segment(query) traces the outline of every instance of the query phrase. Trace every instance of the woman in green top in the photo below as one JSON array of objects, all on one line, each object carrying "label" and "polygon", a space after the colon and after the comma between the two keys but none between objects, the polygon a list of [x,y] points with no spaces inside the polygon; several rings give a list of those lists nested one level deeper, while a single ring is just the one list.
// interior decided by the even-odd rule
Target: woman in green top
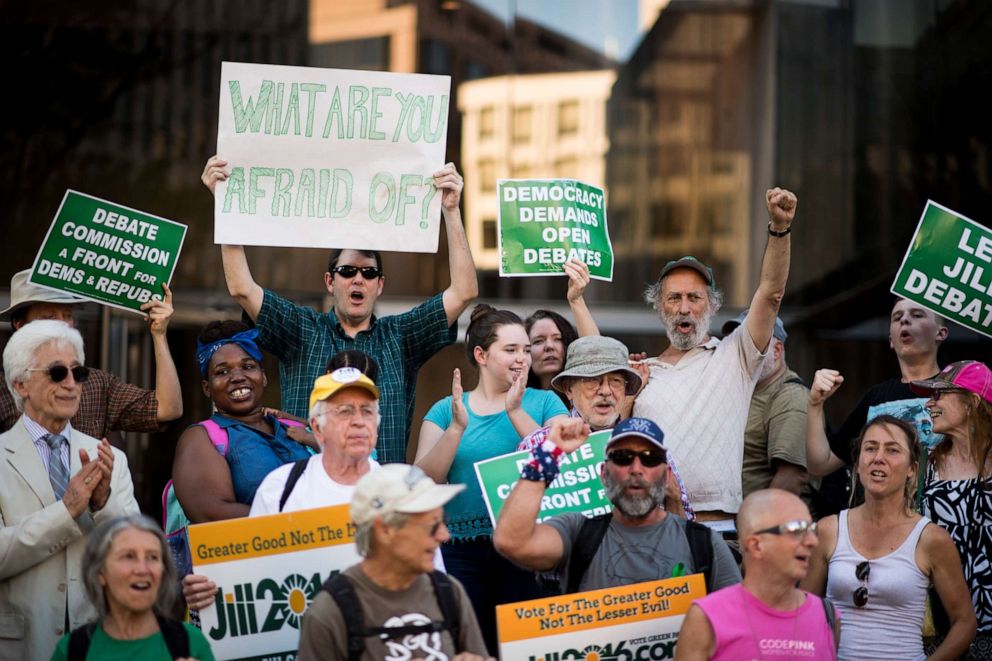
[{"label": "woman in green top", "polygon": [[213,661],[214,657],[207,641],[199,629],[167,618],[175,601],[176,582],[175,573],[163,534],[155,522],[143,515],[129,515],[108,520],[99,526],[89,537],[83,557],[83,579],[86,592],[99,614],[98,620],[75,630],[60,640],[52,656],[53,661],[77,659],[133,661],[137,659],[152,661],[186,658],[201,661]]}]

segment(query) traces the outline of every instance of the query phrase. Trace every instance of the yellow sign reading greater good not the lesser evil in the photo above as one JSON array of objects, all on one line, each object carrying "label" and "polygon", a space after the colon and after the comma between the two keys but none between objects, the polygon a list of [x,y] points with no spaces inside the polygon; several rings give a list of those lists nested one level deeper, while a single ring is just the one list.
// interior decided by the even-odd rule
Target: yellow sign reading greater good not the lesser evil
[{"label": "yellow sign reading greater good not the lesser evil", "polygon": [[190,526],[189,533],[194,572],[206,575],[219,586],[214,606],[200,611],[201,623],[217,659],[292,659],[298,647],[300,622],[306,609],[329,577],[360,560],[354,545],[354,528],[346,505],[259,517],[236,519]]},{"label": "yellow sign reading greater good not the lesser evil", "polygon": [[496,606],[501,658],[531,661],[557,661],[561,659],[607,660],[618,659],[674,659],[674,651],[682,621],[692,601],[706,595],[704,577],[700,574]]}]

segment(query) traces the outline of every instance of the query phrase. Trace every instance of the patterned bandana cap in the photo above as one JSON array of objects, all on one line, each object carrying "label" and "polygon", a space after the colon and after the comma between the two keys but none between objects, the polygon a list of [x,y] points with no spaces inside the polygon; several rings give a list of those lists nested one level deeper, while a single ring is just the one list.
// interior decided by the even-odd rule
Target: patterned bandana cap
[{"label": "patterned bandana cap", "polygon": [[947,366],[933,379],[914,381],[910,383],[911,390],[920,395],[929,397],[934,390],[962,389],[977,394],[986,401],[992,403],[992,372],[984,363],[969,360],[956,362]]},{"label": "patterned bandana cap", "polygon": [[224,338],[208,344],[202,344],[198,340],[196,358],[202,376],[206,377],[207,370],[211,356],[221,347],[228,344],[235,344],[242,348],[249,356],[260,362],[262,358],[262,353],[255,341],[259,334],[257,329],[253,328],[249,330],[240,332],[228,338]]}]

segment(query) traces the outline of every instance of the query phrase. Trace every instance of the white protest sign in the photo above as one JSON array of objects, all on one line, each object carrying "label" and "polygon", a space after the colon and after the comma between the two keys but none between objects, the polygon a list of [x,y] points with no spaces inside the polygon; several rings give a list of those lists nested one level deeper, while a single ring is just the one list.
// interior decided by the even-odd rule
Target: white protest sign
[{"label": "white protest sign", "polygon": [[234,519],[190,526],[189,535],[194,571],[207,576],[217,584],[218,590],[214,606],[200,611],[202,627],[217,660],[269,659],[273,661],[288,661],[295,658],[299,643],[300,625],[305,610],[331,575],[361,561],[353,543],[354,531],[347,505],[258,517]]},{"label": "white protest sign", "polygon": [[215,193],[215,242],[225,244],[364,249],[413,252],[437,252],[441,194],[433,187],[432,174],[444,165],[451,78],[441,76],[223,62],[222,66],[217,154],[228,162],[229,180],[218,183]]}]

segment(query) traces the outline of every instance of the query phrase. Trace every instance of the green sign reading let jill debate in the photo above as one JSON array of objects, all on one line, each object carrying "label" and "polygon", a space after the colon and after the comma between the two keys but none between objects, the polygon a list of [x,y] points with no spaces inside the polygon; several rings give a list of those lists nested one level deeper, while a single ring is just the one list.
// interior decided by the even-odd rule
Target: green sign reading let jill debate
[{"label": "green sign reading let jill debate", "polygon": [[932,201],[928,201],[912,241],[891,289],[894,294],[913,301],[948,319],[987,336],[992,336],[992,231],[985,227]]},{"label": "green sign reading let jill debate", "polygon": [[606,219],[605,197],[602,189],[574,180],[499,180],[497,186],[500,265],[500,276],[565,275],[562,266],[568,259],[577,259],[587,264],[591,278],[612,281],[613,255]]},{"label": "green sign reading let jill debate", "polygon": [[134,311],[152,299],[162,297],[162,283],[169,284],[188,228],[184,225],[68,189],[36,258],[30,279],[31,283],[70,293],[102,303]]}]

